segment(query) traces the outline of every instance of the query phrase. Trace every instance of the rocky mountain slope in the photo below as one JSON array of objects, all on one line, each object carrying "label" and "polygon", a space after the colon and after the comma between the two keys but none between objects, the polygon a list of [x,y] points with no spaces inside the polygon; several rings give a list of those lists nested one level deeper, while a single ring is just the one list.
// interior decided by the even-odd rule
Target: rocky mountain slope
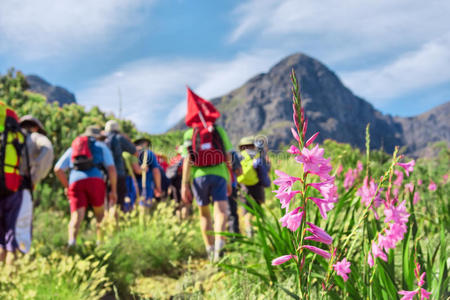
[{"label": "rocky mountain slope", "polygon": [[65,104],[76,103],[76,99],[73,93],[70,92],[64,88],[58,86],[54,86],[49,83],[40,77],[36,75],[29,75],[25,77],[29,86],[29,90],[46,96],[48,102],[57,102],[61,105]]},{"label": "rocky mountain slope", "polygon": [[[211,100],[223,114],[217,122],[226,128],[234,145],[242,136],[251,135],[264,135],[268,137],[270,147],[275,148],[291,142],[290,128],[292,124],[292,116],[291,87],[289,75],[292,68],[296,71],[299,80],[306,113],[309,123],[307,137],[320,130],[319,141],[329,138],[363,148],[365,143],[365,125],[370,122],[371,147],[377,149],[382,148],[388,152],[393,152],[395,145],[404,146],[406,153],[416,156],[429,142],[441,140],[450,140],[449,120],[450,102],[426,113],[412,118],[401,118],[383,114],[375,109],[370,103],[352,93],[331,70],[317,60],[303,54],[298,53],[284,59],[270,69],[268,73],[259,74],[251,79],[242,86],[221,97]],[[186,128],[182,119],[173,129],[180,129]]]}]

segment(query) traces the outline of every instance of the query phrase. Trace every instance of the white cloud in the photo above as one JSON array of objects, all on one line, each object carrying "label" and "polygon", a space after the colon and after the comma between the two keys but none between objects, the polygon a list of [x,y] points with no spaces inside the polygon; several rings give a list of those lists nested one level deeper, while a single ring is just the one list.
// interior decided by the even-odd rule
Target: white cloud
[{"label": "white cloud", "polygon": [[450,81],[449,69],[450,45],[450,25],[449,21],[450,1],[431,0],[424,2],[420,0],[383,0],[371,1],[349,0],[328,0],[318,1],[296,0],[249,0],[240,4],[233,12],[235,26],[228,38],[228,43],[237,44],[251,41],[255,47],[270,49],[283,49],[286,54],[295,51],[305,52],[321,60],[338,73],[352,90],[378,106],[385,106],[389,102],[393,103],[400,97],[416,90],[429,91],[437,85]]},{"label": "white cloud", "polygon": [[238,6],[234,12],[236,26],[229,37],[229,42],[236,42],[245,39],[255,40],[257,44],[269,46],[275,44],[279,47],[288,44],[295,44],[300,51],[307,49],[316,56],[319,54],[329,62],[338,62],[358,56],[370,61],[370,55],[395,51],[401,51],[414,49],[429,41],[440,37],[450,32],[448,13],[450,9],[450,2],[435,0],[424,2],[420,0],[403,0],[393,1],[387,0],[369,1],[349,0],[345,1],[339,0],[308,1],[303,0],[250,0]]},{"label": "white cloud", "polygon": [[405,53],[397,59],[389,64],[379,67],[366,70],[359,70],[354,72],[342,73],[343,81],[354,91],[359,94],[363,95],[377,104],[381,105],[386,104],[387,100],[408,93],[418,90],[447,82],[450,83],[450,35],[427,43],[419,49],[415,51]]},{"label": "white cloud", "polygon": [[137,125],[139,129],[154,133],[165,131],[177,122],[184,116],[186,108],[185,91],[186,84],[193,88],[198,94],[207,99],[222,95],[239,86],[255,74],[265,71],[281,58],[281,54],[274,51],[260,51],[249,53],[242,53],[227,61],[212,60],[208,61],[184,59],[163,61],[159,60],[141,60],[123,66],[104,77],[91,83],[89,88],[77,93],[78,103],[89,106],[95,104],[106,110],[115,112],[117,115],[119,105],[118,90],[120,88],[123,100],[123,117],[133,120]]},{"label": "white cloud", "polygon": [[86,46],[99,45],[108,41],[116,34],[122,30],[138,24],[142,19],[141,15],[145,8],[152,4],[151,0],[51,0],[2,0],[0,7],[0,52],[16,53],[27,59],[36,59],[58,55],[67,55],[79,52],[86,51]]}]

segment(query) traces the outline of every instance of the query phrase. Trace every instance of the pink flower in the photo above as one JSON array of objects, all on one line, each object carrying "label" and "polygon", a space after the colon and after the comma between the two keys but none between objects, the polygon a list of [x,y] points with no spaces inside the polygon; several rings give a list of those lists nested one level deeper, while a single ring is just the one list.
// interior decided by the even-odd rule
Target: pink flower
[{"label": "pink flower", "polygon": [[293,232],[297,230],[301,223],[302,216],[305,215],[303,211],[298,212],[301,208],[302,207],[298,207],[292,211],[287,213],[279,220],[282,224],[283,227],[287,227],[289,229]]},{"label": "pink flower", "polygon": [[386,217],[384,222],[387,223],[391,221],[393,221],[396,223],[403,223],[403,224],[407,223],[409,215],[406,208],[406,201],[404,200],[396,206],[392,205],[386,207],[384,211],[385,217]]},{"label": "pink flower", "polygon": [[287,226],[285,226],[293,232],[294,232],[297,230],[301,223],[304,212],[302,211],[291,215],[288,219],[287,222]]},{"label": "pink flower", "polygon": [[346,190],[348,190],[352,187],[357,176],[355,172],[351,169],[349,169],[346,173],[343,185]]},{"label": "pink flower", "polygon": [[301,155],[295,158],[296,161],[303,164],[304,171],[312,173],[317,175],[324,179],[329,177],[328,173],[331,171],[332,167],[330,163],[330,159],[323,159],[324,150],[317,145],[311,149],[303,148]]},{"label": "pink flower", "polygon": [[428,188],[430,191],[435,191],[437,189],[437,185],[431,180],[429,185]]},{"label": "pink flower", "polygon": [[287,151],[288,153],[296,155],[301,153],[301,152],[296,146],[292,145],[291,145],[289,149]]},{"label": "pink flower", "polygon": [[382,200],[380,196],[381,189],[380,189],[377,194],[377,189],[378,187],[374,180],[372,179],[371,178],[370,183],[368,183],[368,179],[367,176],[364,180],[363,186],[357,191],[356,195],[361,197],[361,200],[367,208],[371,203],[373,198],[373,203],[372,203],[375,207],[379,207],[382,202]]},{"label": "pink flower", "polygon": [[308,197],[318,206],[321,216],[325,219],[327,219],[327,212],[331,210],[334,206],[334,204],[325,200],[325,199],[313,197]]},{"label": "pink flower", "polygon": [[334,184],[334,177],[329,177],[329,178],[322,182],[307,184],[310,186],[314,188],[320,192],[324,198],[325,201],[335,203],[338,201],[337,187]]},{"label": "pink flower", "polygon": [[336,175],[339,176],[343,170],[343,168],[342,164],[339,164],[339,165],[336,171]]},{"label": "pink flower", "polygon": [[293,136],[297,141],[298,142],[300,143],[300,139],[298,135],[297,130],[293,128],[291,128],[291,132]]},{"label": "pink flower", "polygon": [[373,267],[374,263],[373,257],[372,256],[369,250],[368,257],[368,263],[370,267]]},{"label": "pink flower", "polygon": [[449,174],[446,174],[442,176],[443,182],[443,184],[446,184],[448,180]]},{"label": "pink flower", "polygon": [[281,191],[283,192],[277,191],[273,191],[278,193],[276,195],[275,197],[279,199],[281,204],[282,204],[281,208],[285,208],[289,207],[289,204],[292,199],[296,194],[300,193],[300,191],[292,191],[289,189],[285,190],[287,191]]},{"label": "pink flower", "polygon": [[418,283],[419,287],[422,287],[425,283],[424,279],[426,274],[426,272],[423,272],[420,277]]},{"label": "pink flower", "polygon": [[409,191],[411,194],[414,190],[414,183],[411,182],[404,185],[406,191]]},{"label": "pink flower", "polygon": [[414,194],[413,200],[413,204],[416,205],[420,200],[420,193],[416,191]]},{"label": "pink flower", "polygon": [[283,190],[292,187],[292,186],[296,181],[300,181],[301,179],[297,177],[291,176],[279,170],[275,170],[275,174],[278,175],[278,178],[273,181],[274,183],[275,184],[279,186],[280,190]]},{"label": "pink flower", "polygon": [[417,183],[419,186],[422,185],[423,181],[420,179],[418,179]]},{"label": "pink flower", "polygon": [[363,165],[361,161],[358,161],[357,163],[357,167],[356,169],[358,173],[358,174],[362,172],[363,170]]},{"label": "pink flower", "polygon": [[319,132],[315,133],[311,138],[309,138],[305,144],[305,147],[307,147],[313,143],[317,136],[318,136]]},{"label": "pink flower", "polygon": [[327,259],[329,259],[331,258],[331,254],[328,252],[324,250],[317,247],[312,246],[308,245],[303,245],[305,246],[301,246],[301,248],[304,248],[309,250]]},{"label": "pink flower", "polygon": [[341,276],[346,282],[348,279],[348,274],[351,272],[350,267],[351,263],[346,260],[346,258],[343,259],[343,260],[333,265],[335,272],[336,270],[337,275]]},{"label": "pink flower", "polygon": [[403,173],[401,171],[395,170],[394,171],[395,175],[397,176],[395,182],[394,180],[394,185],[397,186],[401,186],[403,181]]},{"label": "pink flower", "polygon": [[415,160],[411,160],[410,162],[406,163],[397,163],[398,166],[402,167],[405,171],[407,176],[409,177],[410,172],[413,172],[415,164]]},{"label": "pink flower", "polygon": [[295,255],[286,255],[279,257],[272,260],[272,264],[273,266],[282,264],[292,259],[298,260],[298,257]]},{"label": "pink flower", "polygon": [[322,229],[319,227],[311,223],[307,222],[306,223],[311,227],[306,229],[306,231],[312,232],[312,236],[305,237],[305,240],[310,240],[330,245],[332,243],[333,239],[331,236]]},{"label": "pink flower", "polygon": [[417,292],[419,291],[406,291],[402,290],[397,293],[404,296],[399,300],[413,300],[414,296],[419,293]]},{"label": "pink flower", "polygon": [[420,292],[421,298],[420,300],[423,300],[424,298],[429,299],[429,298],[431,294],[431,292],[429,292],[422,288],[420,288]]},{"label": "pink flower", "polygon": [[373,241],[372,244],[372,253],[374,257],[374,258],[378,257],[387,262],[387,255],[379,248],[377,244]]}]

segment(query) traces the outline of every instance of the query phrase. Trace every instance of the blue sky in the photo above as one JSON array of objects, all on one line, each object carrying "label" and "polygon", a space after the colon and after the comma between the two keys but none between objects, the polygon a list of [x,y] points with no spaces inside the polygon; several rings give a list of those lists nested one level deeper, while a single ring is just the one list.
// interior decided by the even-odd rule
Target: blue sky
[{"label": "blue sky", "polygon": [[132,119],[140,129],[153,133],[163,132],[180,119],[185,111],[185,84],[189,85],[206,98],[219,96],[239,86],[254,75],[266,71],[285,56],[297,52],[303,52],[320,60],[333,70],[354,93],[364,98],[384,113],[403,116],[410,116],[424,112],[450,99],[450,1],[384,0],[365,2],[354,0],[332,0],[314,1],[292,0],[229,0],[225,1],[163,0],[39,0],[3,0],[0,9],[0,72],[4,73],[11,65],[27,74],[37,74],[54,84],[61,85],[74,92],[79,103],[89,107],[96,104],[106,111],[119,112],[118,89],[123,97],[123,117]]}]

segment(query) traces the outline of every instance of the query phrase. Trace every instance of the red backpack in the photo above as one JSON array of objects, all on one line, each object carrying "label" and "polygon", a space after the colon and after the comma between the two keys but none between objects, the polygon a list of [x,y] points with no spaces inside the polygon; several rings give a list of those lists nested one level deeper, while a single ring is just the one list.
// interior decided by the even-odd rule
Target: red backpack
[{"label": "red backpack", "polygon": [[79,136],[73,141],[71,146],[72,150],[71,158],[74,168],[74,169],[84,171],[89,170],[95,167],[97,165],[94,161],[93,149],[95,146],[95,138],[86,136]]},{"label": "red backpack", "polygon": [[225,161],[225,153],[222,139],[220,135],[215,126],[207,128],[201,127],[194,127],[193,130],[192,141],[192,145],[189,150],[190,155],[193,162],[195,166],[201,167],[212,166],[220,164]]}]

